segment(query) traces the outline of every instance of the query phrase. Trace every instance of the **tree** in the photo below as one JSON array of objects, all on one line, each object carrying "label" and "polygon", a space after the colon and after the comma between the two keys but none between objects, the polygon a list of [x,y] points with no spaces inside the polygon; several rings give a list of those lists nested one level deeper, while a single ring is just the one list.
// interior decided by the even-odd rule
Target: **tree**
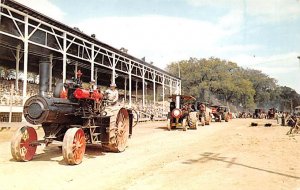
[{"label": "tree", "polygon": [[208,59],[203,59],[191,58],[188,60],[183,60],[169,64],[166,69],[169,72],[174,75],[178,75],[179,69],[180,68],[182,83],[182,93],[191,95],[195,97],[200,101],[208,101],[213,103],[222,101],[224,104],[229,103],[239,106],[241,105],[244,109],[251,109],[257,107],[269,108],[274,107],[282,107],[288,103],[285,102],[290,101],[294,105],[300,105],[300,100],[299,95],[291,88],[278,86],[276,80],[258,70],[241,68],[236,63],[212,57]]}]

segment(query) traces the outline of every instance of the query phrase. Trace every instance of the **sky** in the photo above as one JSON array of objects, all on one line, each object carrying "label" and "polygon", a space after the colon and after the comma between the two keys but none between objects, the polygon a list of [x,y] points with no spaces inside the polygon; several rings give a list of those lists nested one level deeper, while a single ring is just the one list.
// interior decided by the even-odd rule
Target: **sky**
[{"label": "sky", "polygon": [[243,67],[260,70],[278,81],[279,85],[291,87],[300,93],[300,60],[296,57],[300,56],[300,0],[209,0],[90,0],[86,1],[78,0],[16,0],[19,2],[72,27],[77,27],[88,35],[95,34],[97,39],[119,49],[123,47],[127,49],[129,54],[139,58],[146,57],[146,62],[152,62],[156,66],[163,69],[171,62],[190,59],[190,57],[203,58],[216,57],[234,62]]}]

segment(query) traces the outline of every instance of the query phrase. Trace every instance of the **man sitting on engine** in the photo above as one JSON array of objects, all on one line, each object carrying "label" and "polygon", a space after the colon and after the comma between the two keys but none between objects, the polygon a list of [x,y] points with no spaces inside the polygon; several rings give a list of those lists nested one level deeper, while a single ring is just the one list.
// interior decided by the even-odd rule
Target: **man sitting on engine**
[{"label": "man sitting on engine", "polygon": [[110,84],[110,89],[107,89],[105,92],[105,93],[107,96],[108,103],[112,106],[116,105],[119,97],[118,96],[118,90],[116,89],[116,85],[117,84],[114,83]]}]

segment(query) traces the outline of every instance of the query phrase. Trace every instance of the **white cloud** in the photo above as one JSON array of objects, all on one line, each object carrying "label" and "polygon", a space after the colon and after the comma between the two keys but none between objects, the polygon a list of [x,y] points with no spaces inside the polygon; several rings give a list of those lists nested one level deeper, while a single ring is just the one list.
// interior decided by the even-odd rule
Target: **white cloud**
[{"label": "white cloud", "polygon": [[155,59],[153,60],[156,64],[162,62],[167,63],[171,60],[177,60],[181,58],[185,58],[189,55],[191,56],[197,52],[203,51],[205,49],[212,49],[216,43],[224,34],[215,26],[210,23],[185,19],[160,16],[150,16],[136,17],[119,17],[97,18],[89,19],[79,23],[78,25],[80,29],[84,29],[84,32],[91,33],[96,33],[97,38],[118,48],[123,47],[129,49],[129,53],[135,56],[141,57],[146,56],[146,58]]},{"label": "white cloud", "polygon": [[252,55],[251,56],[243,54],[236,56],[231,58],[232,61],[239,63],[239,65],[248,68],[259,70],[278,80],[279,85],[285,85],[295,89],[300,94],[300,75],[298,74],[300,71],[300,64],[298,59],[299,53],[295,52],[291,52],[291,53],[275,55],[271,56],[263,56],[265,57]]},{"label": "white cloud", "polygon": [[287,69],[296,69],[299,65],[297,58],[298,54],[299,53],[293,52],[289,53],[283,54],[268,56],[264,56],[248,55],[244,55],[242,54],[232,58],[233,59],[242,66],[246,67],[257,68],[268,68],[270,73],[272,73],[272,69],[278,69],[278,68],[282,69],[281,72],[282,73],[286,72]]},{"label": "white cloud", "polygon": [[263,46],[256,44],[250,44],[242,45],[238,44],[230,45],[226,44],[225,46],[221,46],[215,47],[215,51],[224,54],[220,56],[222,56],[227,53],[231,54],[233,53],[238,54],[246,52],[251,52],[256,51],[264,48],[263,47]]},{"label": "white cloud", "polygon": [[63,22],[64,20],[65,12],[55,5],[49,0],[15,0],[18,2],[39,12],[56,20]]},{"label": "white cloud", "polygon": [[[90,34],[95,33],[97,38],[101,41],[119,48],[124,47],[129,50],[129,53],[137,57],[142,57],[146,56],[147,61],[153,61],[155,65],[163,68],[172,61],[177,61],[181,59],[187,59],[190,57],[198,57],[202,55],[214,55],[218,52],[230,51],[230,47],[219,47],[219,43],[222,39],[227,38],[239,32],[240,27],[243,22],[240,16],[240,13],[235,11],[221,18],[218,23],[213,23],[204,21],[181,18],[162,16],[158,16],[150,15],[138,17],[117,17],[95,18],[87,19],[75,24],[77,26],[86,33]],[[231,48],[240,50],[244,48],[231,45]]]},{"label": "white cloud", "polygon": [[[205,21],[154,15],[147,15],[136,17],[116,17],[94,18],[77,21],[72,25],[78,27],[86,33],[90,34],[94,33],[99,40],[119,48],[124,47],[129,50],[130,54],[136,57],[142,57],[146,56],[146,61],[153,61],[155,66],[163,68],[172,61],[176,61],[193,57],[206,57],[213,56],[231,60],[238,63],[242,66],[261,70],[279,81],[281,85],[287,85],[296,89],[300,93],[299,74],[300,66],[296,59],[298,53],[285,54],[267,57],[261,57],[253,55],[249,55],[249,52],[258,52],[266,47],[256,44],[229,44],[223,41],[228,41],[236,35],[240,35],[240,32],[243,28],[245,22],[246,16],[255,16],[262,21],[283,21],[300,17],[300,5],[299,1],[293,0],[267,0],[263,1],[257,0],[220,0],[216,1],[202,0],[187,0],[191,5],[200,7],[207,6],[213,6],[227,7],[230,11],[215,22],[209,22]],[[16,0],[19,2],[50,17],[63,22],[66,15],[63,10],[56,6],[49,0]]]},{"label": "white cloud", "polygon": [[239,10],[243,10],[244,15],[254,16],[264,20],[260,20],[261,22],[266,21],[273,21],[271,22],[283,21],[298,18],[300,17],[300,1],[294,0],[262,0],[264,1],[258,0],[220,0],[216,1],[204,0],[186,0],[190,5],[198,7],[203,7],[207,6],[214,7],[220,7],[224,8],[225,7],[230,9]]},{"label": "white cloud", "polygon": [[232,35],[240,31],[242,26],[243,26],[244,20],[242,11],[238,10],[233,10],[235,11],[232,11],[222,17],[220,17],[217,24],[219,25],[219,27],[223,29],[228,35]]}]

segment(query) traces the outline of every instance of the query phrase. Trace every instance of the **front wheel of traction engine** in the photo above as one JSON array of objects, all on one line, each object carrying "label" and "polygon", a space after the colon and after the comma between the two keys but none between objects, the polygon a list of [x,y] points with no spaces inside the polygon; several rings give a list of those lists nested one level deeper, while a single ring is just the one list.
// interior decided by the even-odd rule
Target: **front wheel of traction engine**
[{"label": "front wheel of traction engine", "polygon": [[187,119],[183,119],[182,122],[183,131],[186,131],[187,129]]},{"label": "front wheel of traction engine", "polygon": [[188,124],[190,129],[197,129],[199,123],[198,120],[198,113],[196,112],[190,112],[188,118]]},{"label": "front wheel of traction engine", "polygon": [[209,113],[209,116],[206,117],[205,125],[210,125],[210,123],[212,119]]},{"label": "front wheel of traction engine", "polygon": [[169,119],[167,119],[167,130],[170,131],[171,129],[171,120]]},{"label": "front wheel of traction engine", "polygon": [[225,119],[224,117],[225,122],[228,122],[230,118],[228,112],[226,115],[225,113]]},{"label": "front wheel of traction engine", "polygon": [[72,128],[68,129],[64,136],[62,150],[63,156],[68,165],[76,165],[81,163],[85,152],[86,146],[86,142],[85,135],[83,130],[79,128]]},{"label": "front wheel of traction engine", "polygon": [[201,125],[204,126],[205,126],[205,117],[202,116],[200,120],[201,120]]},{"label": "front wheel of traction engine", "polygon": [[[104,148],[109,151],[114,152],[122,152],[125,150],[129,136],[129,115],[127,109],[123,108],[121,108],[118,113],[116,117],[114,116],[112,116],[112,120],[110,123],[110,142],[107,144],[103,145]],[[113,119],[114,117],[115,119],[115,120]]]},{"label": "front wheel of traction engine", "polygon": [[33,157],[35,154],[37,148],[37,144],[32,144],[37,141],[37,134],[34,128],[33,127],[23,126],[16,131],[12,139],[11,144],[11,153],[14,159],[18,161],[30,161]]}]

